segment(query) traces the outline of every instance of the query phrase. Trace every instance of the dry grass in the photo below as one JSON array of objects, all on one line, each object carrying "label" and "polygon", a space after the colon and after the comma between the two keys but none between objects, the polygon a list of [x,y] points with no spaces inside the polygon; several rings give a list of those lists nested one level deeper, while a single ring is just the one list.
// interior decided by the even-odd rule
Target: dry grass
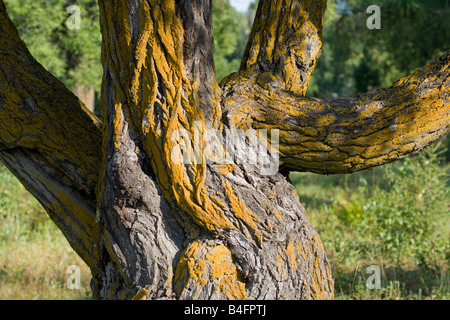
[{"label": "dry grass", "polygon": [[[68,299],[86,299],[91,297],[89,282],[90,278],[90,271],[84,262],[79,258],[39,204],[4,167],[0,165],[0,299],[20,300],[43,299],[57,300]],[[69,290],[66,283],[71,274],[67,272],[67,268],[72,265],[78,265],[81,270],[81,290]]]}]

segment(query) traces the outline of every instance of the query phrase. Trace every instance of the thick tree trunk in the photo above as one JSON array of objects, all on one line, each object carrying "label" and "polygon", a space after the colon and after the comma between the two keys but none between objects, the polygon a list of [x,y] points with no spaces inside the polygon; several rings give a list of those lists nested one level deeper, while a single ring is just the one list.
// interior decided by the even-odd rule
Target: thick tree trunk
[{"label": "thick tree trunk", "polygon": [[352,172],[382,164],[418,151],[449,131],[449,53],[388,89],[370,92],[360,97],[327,101],[302,97],[321,51],[323,17],[326,1],[307,1],[261,0],[240,72],[223,79],[220,88],[214,76],[212,25],[212,1],[162,0],[99,1],[104,72],[102,90],[103,120],[99,121],[66,89],[34,60],[17,34],[0,0],[0,54],[5,62],[0,67],[0,158],[44,206],[74,248],[92,269],[92,290],[97,299],[327,299],[333,298],[333,281],[328,261],[318,234],[309,222],[287,175],[291,169],[324,173]]},{"label": "thick tree trunk", "polygon": [[214,129],[223,131],[228,128],[221,123],[220,90],[213,76],[212,1],[133,1],[129,4],[115,5],[100,1],[105,75],[103,86],[103,96],[106,131],[103,183],[99,190],[98,255],[100,263],[94,273],[96,295],[101,298],[131,298],[143,287],[148,298],[234,299],[330,298],[333,288],[329,266],[318,235],[307,220],[292,185],[279,173],[269,177],[261,175],[257,166],[245,162],[220,164],[208,163],[205,154],[199,154],[202,161],[198,164],[180,164],[173,162],[174,133],[184,129],[188,134],[188,142],[194,144],[195,123],[200,123],[200,130]]}]

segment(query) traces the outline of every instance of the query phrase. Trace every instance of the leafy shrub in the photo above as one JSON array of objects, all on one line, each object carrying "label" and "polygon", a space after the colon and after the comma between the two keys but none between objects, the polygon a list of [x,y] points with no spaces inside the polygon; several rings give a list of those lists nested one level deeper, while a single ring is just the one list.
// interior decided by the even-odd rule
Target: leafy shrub
[{"label": "leafy shrub", "polygon": [[[291,178],[307,211],[308,217],[319,233],[332,266],[337,298],[392,299],[444,299],[449,297],[449,280],[448,267],[450,263],[449,227],[450,207],[450,164],[446,162],[445,144],[436,143],[416,155],[370,171],[359,172],[349,175],[322,176],[304,173],[292,173]],[[365,270],[370,265],[380,266],[382,270],[382,290],[368,290],[365,285],[367,277]],[[392,284],[397,284],[395,291]]]},{"label": "leafy shrub", "polygon": [[359,226],[361,233],[371,232],[375,239],[370,244],[366,243],[365,247],[370,247],[372,254],[378,252],[382,258],[394,260],[397,266],[408,256],[413,257],[416,263],[426,268],[432,262],[432,254],[443,254],[449,246],[439,222],[448,221],[450,205],[449,200],[449,166],[443,167],[443,160],[442,155],[445,151],[440,143],[430,147],[415,157],[406,158],[397,165],[391,165],[386,168],[385,175],[387,185],[383,187],[379,186],[375,188],[372,196],[363,207],[365,213]]}]

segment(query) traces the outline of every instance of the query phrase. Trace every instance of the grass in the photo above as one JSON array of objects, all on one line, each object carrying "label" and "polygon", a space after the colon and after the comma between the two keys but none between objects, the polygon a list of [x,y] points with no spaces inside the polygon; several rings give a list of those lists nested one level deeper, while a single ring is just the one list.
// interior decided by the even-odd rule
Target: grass
[{"label": "grass", "polygon": [[[20,300],[47,299],[55,300],[70,299],[85,299],[91,296],[89,284],[90,280],[90,272],[87,266],[76,254],[54,224],[48,217],[40,205],[23,187],[13,175],[9,173],[4,166],[0,164],[0,299]],[[72,275],[66,271],[70,265],[78,265],[81,270],[81,289],[68,290],[67,285],[67,279]]]},{"label": "grass", "polygon": [[[449,221],[450,203],[450,165],[443,161],[442,148],[437,144],[421,154],[374,170],[348,175],[322,176],[304,173],[292,173],[290,177],[298,192],[301,202],[307,209],[307,215],[319,233],[330,261],[335,282],[335,298],[339,300],[350,299],[383,299],[396,300],[449,299],[450,231]],[[83,261],[78,257],[38,203],[4,167],[0,164],[0,299],[90,299],[90,271]],[[71,264],[81,268],[81,290],[69,290],[65,284],[69,276],[67,269]],[[381,281],[379,289],[369,289],[366,285],[371,273],[366,272],[369,266],[379,267]]]},{"label": "grass", "polygon": [[[448,268],[450,264],[450,228],[449,224],[450,210],[450,164],[444,162],[442,145],[436,144],[420,154],[374,170],[345,175],[320,176],[306,173],[293,173],[289,176],[296,187],[301,202],[307,209],[307,216],[319,232],[332,267],[332,271],[335,282],[335,299],[391,299],[396,300],[415,299],[450,299],[449,275]],[[365,285],[372,273],[367,273],[368,266],[377,266],[380,271],[381,289],[370,289]]]}]

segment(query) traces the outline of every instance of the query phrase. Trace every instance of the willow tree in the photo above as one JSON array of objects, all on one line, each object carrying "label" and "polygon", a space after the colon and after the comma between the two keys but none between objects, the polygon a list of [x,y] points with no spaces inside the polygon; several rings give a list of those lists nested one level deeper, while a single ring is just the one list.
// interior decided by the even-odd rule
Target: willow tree
[{"label": "willow tree", "polygon": [[[322,100],[303,96],[321,51],[323,15],[326,7],[326,0],[261,0],[240,70],[217,83],[214,70],[212,27],[212,1],[164,0],[99,0],[103,74],[101,99],[103,119],[99,120],[59,81],[45,70],[30,54],[0,0],[0,159],[40,202],[74,249],[92,270],[91,286],[95,298],[188,299],[310,299],[333,298],[333,282],[330,267],[319,236],[308,220],[288,176],[289,171],[306,171],[322,174],[350,173],[384,164],[417,152],[448,133],[450,120],[449,94],[450,52],[389,87],[368,92],[357,97]],[[250,143],[250,135],[236,144],[219,143],[229,132],[258,132],[257,143]],[[262,169],[275,163],[278,169],[269,174]],[[247,161],[252,153],[265,160],[261,162]],[[205,139],[205,132],[214,132],[216,140]],[[232,155],[225,161],[216,160],[224,152]]]}]

